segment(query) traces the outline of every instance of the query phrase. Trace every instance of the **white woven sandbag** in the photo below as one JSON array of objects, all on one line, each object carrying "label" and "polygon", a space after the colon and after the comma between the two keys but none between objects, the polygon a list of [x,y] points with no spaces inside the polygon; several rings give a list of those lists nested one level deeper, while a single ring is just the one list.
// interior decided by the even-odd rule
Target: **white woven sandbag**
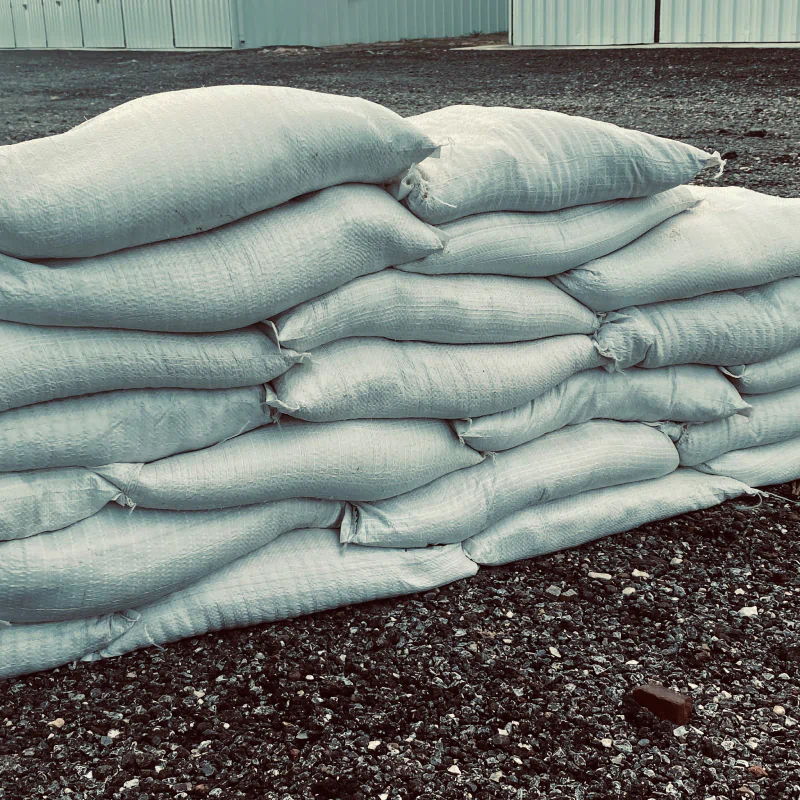
[{"label": "white woven sandbag", "polygon": [[767,445],[728,452],[703,464],[697,465],[696,469],[712,474],[728,476],[751,486],[766,486],[779,484],[800,479],[800,437]]},{"label": "white woven sandbag", "polygon": [[392,190],[422,219],[436,225],[473,214],[494,211],[547,211],[616,199],[652,195],[689,181],[704,168],[723,164],[718,153],[711,154],[682,143],[590,119],[542,110],[456,105],[409,118],[411,122],[437,141],[449,140],[450,146],[442,148],[441,158],[427,158],[396,179]]},{"label": "white woven sandbag", "polygon": [[800,199],[784,199],[737,187],[721,188],[690,187],[701,203],[691,209],[666,221],[626,247],[553,278],[554,283],[595,311],[609,311],[630,306],[694,297],[708,293],[755,286],[800,274]]},{"label": "white woven sandbag", "polygon": [[26,625],[0,626],[0,679],[6,679],[49,669],[73,662],[106,646],[130,629],[139,616],[138,612],[130,610],[123,612],[92,618],[63,622]]},{"label": "white woven sandbag", "polygon": [[800,386],[769,394],[745,397],[752,407],[749,419],[739,416],[706,423],[686,426],[676,444],[682,465],[691,466],[708,461],[726,452],[766,445],[800,436]]},{"label": "white woven sandbag", "polygon": [[509,449],[561,428],[595,419],[652,422],[671,420],[683,422],[708,422],[733,415],[749,413],[749,405],[714,367],[689,365],[652,370],[633,369],[622,372],[610,373],[603,369],[590,370],[573,376],[549,391],[528,403],[500,413],[467,420],[457,420],[452,423],[461,440],[480,451],[500,451]]},{"label": "white woven sandbag", "polygon": [[143,605],[180,589],[290,531],[303,528],[333,528],[341,522],[343,504],[332,501],[294,499],[217,511],[182,511],[126,510],[112,504],[89,518],[58,531],[0,544],[0,620],[16,623],[33,623],[79,618]]},{"label": "white woven sandbag", "polygon": [[280,343],[299,352],[314,349],[335,340],[350,337],[376,336],[394,340],[445,343],[500,343],[526,341],[575,333],[592,334],[599,326],[599,317],[546,280],[488,275],[461,275],[429,276],[388,269],[355,280],[333,291],[295,307],[275,320]]},{"label": "white woven sandbag", "polygon": [[794,348],[782,354],[761,362],[722,368],[722,372],[726,374],[741,393],[750,395],[770,393],[800,385],[800,348]]},{"label": "white woven sandbag", "polygon": [[335,530],[308,530],[289,533],[185,589],[140,609],[141,617],[131,629],[96,654],[95,658],[110,657],[155,644],[159,645],[208,632],[290,618],[351,604],[425,591],[474,575],[478,566],[465,556],[459,545],[415,550],[381,550],[357,547],[341,548]]},{"label": "white woven sandbag", "polygon": [[613,368],[622,369],[637,365],[648,368],[694,363],[723,366],[763,361],[800,345],[800,278],[789,278],[755,288],[709,294],[700,297],[628,308],[609,314],[595,337],[600,353],[611,360]]},{"label": "white woven sandbag", "polygon": [[61,399],[0,412],[0,471],[15,471],[74,466],[97,466],[115,462],[153,461],[176,453],[200,449],[269,423],[271,410],[266,403],[267,389],[263,386],[229,389],[204,390],[194,389],[136,389]]},{"label": "white woven sandbag", "polygon": [[423,547],[429,544],[459,542],[472,536],[525,507],[594,489],[664,476],[678,467],[678,456],[670,439],[654,428],[642,424],[594,421],[552,433],[532,442],[501,453],[472,468],[453,473],[415,491],[377,503],[354,503],[346,509],[341,531],[342,541],[381,547]]},{"label": "white woven sandbag", "polygon": [[590,338],[584,335],[567,335],[530,342],[487,345],[472,344],[458,345],[392,341],[369,337],[344,339],[329,343],[312,352],[301,368],[292,370],[274,382],[278,408],[298,418],[313,421],[378,418],[429,418],[448,419],[492,413],[513,407],[552,388],[573,374],[606,363],[596,351]]},{"label": "white woven sandbag", "polygon": [[631,530],[647,523],[714,506],[751,491],[746,485],[727,477],[706,475],[693,470],[679,469],[665,477],[586,492],[522,510],[500,521],[463,543],[464,552],[480,565],[504,564],[578,546],[602,537]]},{"label": "white woven sandbag", "polygon": [[23,258],[59,258],[91,256],[211,229],[280,204],[311,191],[348,182],[382,184],[435,150],[435,143],[396,113],[366,100],[284,87],[235,85],[183,90],[144,96],[103,113],[65,133],[0,148],[0,252]]},{"label": "white woven sandbag", "polygon": [[353,184],[331,188],[214,230],[184,238],[142,246],[92,258],[34,264],[0,255],[0,318],[26,323],[182,332],[205,332],[239,328],[267,318],[362,275],[428,255],[443,248],[442,235],[417,219],[379,187]]},{"label": "white woven sandbag", "polygon": [[119,488],[93,472],[79,467],[0,474],[0,542],[28,537],[47,531],[57,530],[92,515],[121,494]]},{"label": "white woven sandbag", "polygon": [[545,277],[555,275],[624,247],[660,223],[699,202],[688,186],[680,186],[649,197],[615,200],[569,208],[551,212],[526,213],[522,212],[499,212],[474,215],[445,224],[440,228],[448,237],[446,249],[402,266],[404,271],[432,274],[475,273],[530,277]]},{"label": "white woven sandbag", "polygon": [[360,420],[316,425],[284,419],[280,424],[267,426],[204,450],[177,455],[148,464],[117,464],[95,469],[125,494],[119,501],[151,508],[194,510],[223,508],[300,496],[337,500],[385,498],[415,489],[449,472],[480,463],[482,455],[460,443],[447,422],[434,420]]},{"label": "white woven sandbag", "polygon": [[258,326],[240,330],[213,334],[177,334],[105,329],[43,327],[0,321],[0,411],[61,398],[114,390],[144,388],[187,388],[208,389],[253,386],[270,380],[302,359],[299,354],[278,348]]}]

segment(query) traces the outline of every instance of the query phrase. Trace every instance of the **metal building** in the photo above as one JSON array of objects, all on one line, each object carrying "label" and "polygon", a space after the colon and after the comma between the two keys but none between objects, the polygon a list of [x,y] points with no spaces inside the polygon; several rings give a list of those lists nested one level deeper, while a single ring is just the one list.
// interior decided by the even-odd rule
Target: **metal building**
[{"label": "metal building", "polygon": [[510,0],[510,42],[514,45],[617,45],[655,43],[719,43],[800,42],[800,0]]},{"label": "metal building", "polygon": [[508,0],[0,0],[0,48],[119,48],[164,50],[186,48],[249,48],[278,45],[303,45],[312,46],[468,35],[472,33],[494,33],[508,30]]}]

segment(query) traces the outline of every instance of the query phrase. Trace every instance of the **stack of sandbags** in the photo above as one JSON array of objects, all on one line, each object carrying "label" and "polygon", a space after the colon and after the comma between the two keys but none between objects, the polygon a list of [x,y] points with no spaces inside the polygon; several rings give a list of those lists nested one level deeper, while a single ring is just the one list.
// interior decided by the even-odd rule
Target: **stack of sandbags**
[{"label": "stack of sandbags", "polygon": [[[332,561],[322,546],[338,534],[346,500],[378,500],[416,488],[450,471],[480,463],[482,456],[461,443],[446,422],[435,420],[274,425],[272,380],[305,356],[278,344],[269,318],[356,278],[438,252],[445,246],[441,235],[387,195],[382,185],[436,150],[437,143],[391,111],[363,100],[276,87],[226,86],[149,96],[118,107],[62,135],[0,148],[0,437],[0,622],[0,677],[55,665],[102,648],[127,628],[151,629],[148,615],[132,611],[196,583],[237,562],[237,586],[264,580],[277,599],[258,612],[227,594],[222,576],[216,592],[223,627],[438,585],[473,573],[477,567],[456,547],[414,554],[372,552]],[[241,562],[286,532],[335,528],[337,532],[297,535],[292,549]],[[277,578],[281,569],[292,575],[293,596]]]},{"label": "stack of sandbags", "polygon": [[690,190],[701,200],[697,206],[665,222],[623,249],[558,275],[553,282],[598,313],[608,313],[596,337],[599,352],[611,360],[611,369],[626,370],[634,366],[654,371],[675,365],[697,364],[718,366],[751,408],[745,415],[715,420],[672,420],[691,423],[675,433],[682,465],[713,474],[732,477],[756,487],[800,478],[800,428],[796,425],[800,380],[800,261],[800,201],[768,196],[738,188],[713,189],[694,187]]},{"label": "stack of sandbags", "polygon": [[[280,409],[305,419],[338,419],[356,415],[449,414],[461,441],[490,456],[479,465],[447,475],[414,491],[379,503],[350,502],[342,526],[342,541],[375,546],[414,546],[463,541],[466,552],[479,563],[500,563],[575,544],[654,519],[712,505],[749,489],[739,482],[685,470],[675,474],[680,459],[671,439],[677,423],[703,423],[750,414],[750,406],[715,367],[691,365],[657,370],[604,371],[615,362],[593,341],[602,334],[606,314],[563,286],[556,276],[627,252],[651,232],[680,218],[703,200],[693,188],[679,185],[721,159],[687,146],[597,122],[541,111],[453,107],[412,118],[428,134],[448,142],[440,155],[417,164],[395,182],[393,193],[423,220],[439,225],[449,238],[445,250],[399,268],[414,276],[372,275],[289,311],[276,320],[280,342],[298,348],[301,330],[318,349],[274,381]],[[586,335],[592,336],[595,362],[583,358]]]},{"label": "stack of sandbags", "polygon": [[[722,160],[697,148],[604,123],[542,111],[453,107],[406,120],[366,101],[267,87],[220,87],[141,98],[60,136],[0,149],[0,339],[0,365],[7,375],[0,398],[0,606],[0,677],[200,634],[438,586],[474,574],[478,565],[526,558],[751,492],[746,483],[708,469],[723,451],[683,466],[692,431],[704,429],[729,444],[797,433],[716,367],[744,382],[800,342],[790,321],[796,269],[775,241],[790,234],[785,201],[753,201],[756,222],[737,210],[737,196],[681,185]],[[714,228],[730,217],[750,248],[730,270],[715,246]],[[739,430],[750,418],[763,433],[746,440]],[[705,302],[701,315],[672,306]]]}]

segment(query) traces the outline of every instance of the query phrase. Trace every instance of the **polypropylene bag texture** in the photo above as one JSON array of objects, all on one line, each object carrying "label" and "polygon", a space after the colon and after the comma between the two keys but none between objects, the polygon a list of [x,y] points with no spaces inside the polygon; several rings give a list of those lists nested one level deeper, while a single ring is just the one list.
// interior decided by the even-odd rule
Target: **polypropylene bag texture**
[{"label": "polypropylene bag texture", "polygon": [[222,333],[202,334],[178,334],[109,329],[44,327],[0,321],[0,411],[61,398],[115,390],[149,388],[184,388],[207,389],[230,388],[263,384],[283,372],[302,358],[298,353],[277,346],[260,326]]},{"label": "polypropylene bag texture", "polygon": [[0,255],[0,318],[32,324],[180,332],[210,332],[245,327],[333,289],[357,277],[431,254],[444,248],[442,235],[417,219],[379,187],[353,184],[330,188],[205,233],[129,249],[97,257],[35,264]]},{"label": "polypropylene bag texture", "polygon": [[599,317],[547,280],[489,275],[454,275],[432,276],[388,269],[352,281],[329,293],[299,305],[274,320],[280,343],[294,350],[305,352],[335,340],[351,337],[380,337],[401,341],[419,341],[451,344],[520,342],[568,334],[592,334],[599,326]]},{"label": "polypropylene bag texture", "polygon": [[139,648],[218,630],[289,618],[351,604],[429,590],[476,574],[477,565],[466,557],[459,545],[411,550],[340,547],[337,532],[330,530],[307,530],[291,532],[181,591],[139,609],[141,616],[130,629],[95,654],[94,658],[111,657]]},{"label": "polypropylene bag texture", "polygon": [[496,274],[524,277],[544,277],[558,274],[606,255],[632,242],[663,221],[695,205],[700,200],[689,187],[680,186],[648,197],[607,201],[549,212],[500,212],[477,214],[442,225],[440,230],[448,236],[447,248],[417,261],[402,265],[402,270],[429,274],[450,274],[465,273]]},{"label": "polypropylene bag texture", "polygon": [[454,420],[453,425],[460,438],[472,447],[482,451],[500,451],[515,447],[568,425],[579,424],[594,419],[652,422],[665,421],[692,422],[709,422],[734,415],[749,414],[749,404],[715,368],[691,365],[650,370],[636,369],[610,373],[602,368],[578,373],[536,399],[507,411],[467,420]]},{"label": "polypropylene bag texture", "polygon": [[754,487],[775,485],[800,479],[800,437],[767,445],[728,452],[697,466],[696,469],[712,474],[728,476]]},{"label": "polypropylene bag texture", "polygon": [[267,404],[268,391],[265,386],[228,389],[135,389],[60,399],[0,412],[0,471],[17,471],[74,466],[98,466],[115,462],[153,461],[176,453],[201,449],[271,422],[272,410]]},{"label": "polypropylene bag texture", "polygon": [[216,511],[160,511],[137,509],[132,511],[112,504],[94,515],[65,529],[0,544],[0,620],[16,623],[34,623],[86,617],[142,605],[180,589],[290,531],[302,528],[335,527],[340,523],[344,504],[330,501],[294,499]]},{"label": "polypropylene bag texture", "polygon": [[731,365],[722,369],[739,391],[750,395],[770,393],[800,385],[800,348],[794,348],[782,354],[761,362],[735,366]]},{"label": "polypropylene bag texture", "polygon": [[670,439],[654,428],[642,424],[605,421],[593,421],[581,425],[571,426],[485,460],[481,465],[453,473],[417,490],[378,503],[352,503],[346,511],[342,526],[342,541],[381,547],[423,547],[427,545],[462,541],[525,507],[599,488],[664,476],[678,467],[678,455]]},{"label": "polypropylene bag texture", "polygon": [[731,450],[739,450],[771,444],[788,439],[800,437],[800,387],[792,387],[775,393],[746,397],[751,406],[751,412],[748,418],[734,417],[714,422],[686,426],[676,445],[682,465],[691,466],[710,460]]},{"label": "polypropylene bag texture", "polygon": [[382,184],[435,150],[436,144],[412,124],[384,107],[362,99],[276,86],[229,85],[182,90],[144,96],[111,109],[63,134],[0,147],[0,252],[23,258],[62,258],[91,256],[211,229],[278,205],[310,191],[348,182]]},{"label": "polypropylene bag texture", "polygon": [[591,491],[524,509],[503,519],[463,543],[465,553],[480,565],[503,564],[581,545],[602,537],[631,530],[647,523],[710,507],[752,491],[745,484],[727,477],[703,474],[692,470],[680,469],[664,477]]},{"label": "polypropylene bag texture", "polygon": [[409,118],[420,130],[439,141],[448,141],[439,158],[428,158],[398,177],[393,186],[394,194],[422,219],[436,225],[473,214],[494,211],[547,211],[616,199],[652,195],[686,182],[708,167],[721,167],[719,153],[710,154],[683,143],[589,119],[545,110],[455,105]]},{"label": "polypropylene bag texture", "polygon": [[274,382],[277,408],[301,419],[319,421],[365,418],[426,418],[449,419],[487,414],[511,408],[554,387],[575,373],[607,363],[596,350],[591,339],[584,335],[564,335],[531,342],[457,345],[420,342],[399,342],[373,337],[357,337],[335,341],[314,350],[298,370],[292,370]]},{"label": "polypropylene bag texture", "polygon": [[0,473],[0,542],[24,538],[48,531],[57,530],[92,515],[121,494],[119,488],[92,471],[82,468],[60,468],[4,473]]},{"label": "polypropylene bag texture", "polygon": [[256,430],[203,450],[180,454],[147,464],[113,464],[94,470],[119,489],[120,501],[128,505],[177,510],[196,510],[224,508],[296,497],[307,497],[337,500],[361,499],[376,500],[410,491],[447,473],[480,463],[482,456],[459,441],[447,422],[434,420],[359,420],[322,424],[286,420]]},{"label": "polypropylene bag texture", "polygon": [[800,278],[789,278],[754,288],[708,294],[699,297],[628,308],[608,314],[596,336],[599,352],[609,359],[613,369],[623,369],[633,366],[651,368],[690,363],[724,366],[763,361],[779,355],[800,345]]},{"label": "polypropylene bag texture", "polygon": [[595,311],[606,311],[658,302],[695,297],[709,293],[757,286],[800,274],[800,199],[780,198],[737,187],[716,188],[690,187],[700,204],[664,222],[627,246],[603,257],[574,268],[553,278],[554,283]]},{"label": "polypropylene bag texture", "polygon": [[0,626],[0,678],[4,679],[49,669],[78,660],[109,644],[131,628],[139,616],[138,612],[130,610],[124,612],[64,622],[24,625]]}]

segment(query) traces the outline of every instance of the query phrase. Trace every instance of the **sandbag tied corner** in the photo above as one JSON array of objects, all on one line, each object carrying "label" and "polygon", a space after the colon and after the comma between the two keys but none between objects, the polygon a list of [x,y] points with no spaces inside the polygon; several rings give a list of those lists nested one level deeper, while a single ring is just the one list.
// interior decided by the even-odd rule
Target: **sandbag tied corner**
[{"label": "sandbag tied corner", "polygon": [[279,87],[223,86],[139,98],[56,137],[0,148],[0,577],[0,677],[8,678],[81,659],[94,661],[196,635],[430,589],[472,576],[482,566],[528,558],[720,503],[759,486],[800,477],[800,202],[736,189],[684,185],[722,161],[702,149],[602,122],[532,109],[452,107],[406,119],[369,101]]}]

